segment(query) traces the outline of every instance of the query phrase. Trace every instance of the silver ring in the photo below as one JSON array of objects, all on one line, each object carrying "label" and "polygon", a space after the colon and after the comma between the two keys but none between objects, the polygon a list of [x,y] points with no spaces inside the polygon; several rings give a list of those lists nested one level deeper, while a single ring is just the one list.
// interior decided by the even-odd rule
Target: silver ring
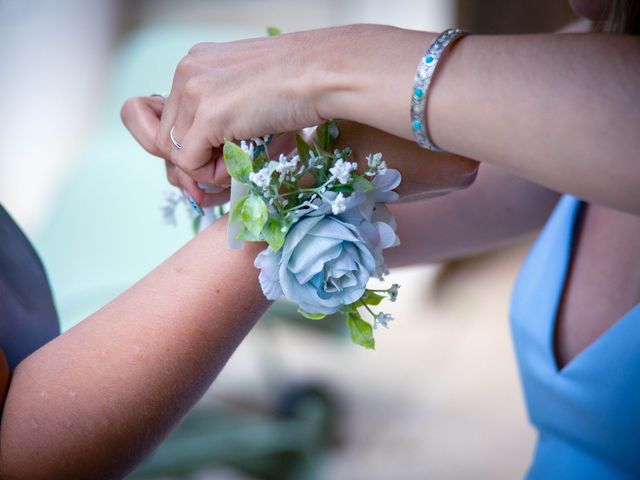
[{"label": "silver ring", "polygon": [[175,134],[175,126],[171,128],[170,133],[170,139],[176,149],[179,150],[182,148],[182,144],[176,139]]},{"label": "silver ring", "polygon": [[153,93],[149,96],[152,97],[159,97],[164,99],[165,101],[168,97],[168,95],[164,93]]}]

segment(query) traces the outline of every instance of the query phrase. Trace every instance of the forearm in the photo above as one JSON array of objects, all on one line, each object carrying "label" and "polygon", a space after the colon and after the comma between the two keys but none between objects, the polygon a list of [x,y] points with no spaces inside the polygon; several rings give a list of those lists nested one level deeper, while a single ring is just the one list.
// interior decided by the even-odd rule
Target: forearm
[{"label": "forearm", "polygon": [[478,170],[478,162],[450,153],[436,153],[421,148],[415,142],[404,139],[366,125],[348,121],[337,121],[339,135],[336,146],[340,148],[349,147],[352,151],[351,159],[357,162],[361,171],[365,171],[367,167],[366,157],[370,154],[380,152],[387,165],[400,171],[403,180],[397,189],[402,201],[414,200],[439,196],[468,187],[475,180]]},{"label": "forearm", "polygon": [[153,448],[205,391],[240,342],[268,305],[257,282],[257,271],[252,264],[259,245],[248,245],[241,251],[227,249],[225,224],[223,220],[202,233],[159,267],[118,298],[72,329],[40,349],[21,363],[14,372],[3,414],[0,435],[0,478],[121,478]]},{"label": "forearm", "polygon": [[[432,140],[447,151],[502,167],[514,173],[558,191],[569,192],[591,201],[634,213],[640,213],[640,198],[637,194],[640,181],[640,164],[637,160],[640,143],[636,130],[640,122],[640,88],[640,39],[628,36],[593,34],[567,35],[550,34],[513,36],[468,36],[456,43],[443,59],[435,75],[428,101],[427,117]],[[318,108],[322,117],[346,118],[371,125],[407,139],[412,139],[409,122],[410,89],[418,60],[435,35],[402,30],[374,30],[360,34],[361,44],[342,50],[357,59],[352,62],[325,61],[320,68],[327,73]],[[361,60],[373,45],[377,45],[375,60]],[[334,74],[338,67],[345,70],[339,74]]]},{"label": "forearm", "polygon": [[385,256],[388,266],[395,267],[424,263],[436,263],[481,253],[504,245],[542,227],[559,198],[557,193],[511,174],[500,168],[486,164],[480,169],[477,180],[467,189],[445,196],[422,201],[396,204],[390,207],[398,222],[398,234],[402,246],[387,250]]},{"label": "forearm", "polygon": [[[488,250],[541,227],[558,199],[557,193],[507,172],[503,169],[486,164],[478,171],[476,162],[453,154],[432,152],[421,148],[411,141],[400,138],[364,125],[340,120],[338,146],[350,146],[353,151],[353,158],[366,169],[366,154],[380,151],[389,166],[400,170],[403,180],[397,190],[403,200],[430,199],[396,204],[390,206],[397,219],[401,246],[385,252],[388,266],[399,266],[417,263],[444,261]],[[460,192],[443,195],[463,188]]]},{"label": "forearm", "polygon": [[640,107],[640,40],[630,36],[585,34],[581,35],[535,35],[504,37],[470,37],[461,42],[450,57],[435,84],[428,114],[433,137],[443,148],[489,162],[558,191],[568,192],[590,201],[640,215],[640,163],[638,157],[640,150]]}]

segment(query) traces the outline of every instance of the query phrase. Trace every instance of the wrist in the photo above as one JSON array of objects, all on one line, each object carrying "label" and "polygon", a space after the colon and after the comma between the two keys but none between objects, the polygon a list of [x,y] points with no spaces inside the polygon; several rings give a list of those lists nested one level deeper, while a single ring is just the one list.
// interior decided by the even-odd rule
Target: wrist
[{"label": "wrist", "polygon": [[[473,74],[466,67],[480,64],[484,70],[489,70],[487,64],[477,61],[478,53],[469,53],[469,48],[472,48],[477,36],[468,36],[454,42],[440,61],[438,69],[433,78],[426,106],[425,115],[428,121],[429,133],[433,142],[440,147],[447,151],[461,153],[459,146],[455,144],[469,137],[469,132],[463,127],[458,125],[457,119],[464,115],[464,109],[470,108],[473,100],[464,89],[464,85]],[[469,156],[469,152],[464,151]]]},{"label": "wrist", "polygon": [[234,309],[240,306],[245,313],[254,312],[263,312],[270,303],[263,295],[258,281],[259,270],[254,266],[254,261],[259,252],[267,247],[266,242],[244,242],[243,249],[233,249],[228,246],[227,235],[227,216],[224,216],[203,231],[194,238],[178,253],[180,270],[188,272],[191,277],[186,283],[193,286],[198,285],[209,293],[202,297],[204,302],[208,306],[215,305],[218,310],[222,304]]},{"label": "wrist", "polygon": [[338,32],[323,47],[324,54],[314,53],[313,92],[312,101],[319,116],[324,119],[337,118],[350,120],[371,126],[405,139],[413,139],[409,115],[413,82],[418,63],[425,50],[437,35],[429,32],[415,31],[380,25],[351,25],[334,29]]}]

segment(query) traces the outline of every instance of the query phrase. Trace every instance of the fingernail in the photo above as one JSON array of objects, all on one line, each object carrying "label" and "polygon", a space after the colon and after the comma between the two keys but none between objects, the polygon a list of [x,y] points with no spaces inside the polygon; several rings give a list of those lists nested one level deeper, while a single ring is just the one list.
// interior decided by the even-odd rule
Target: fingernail
[{"label": "fingernail", "polygon": [[204,190],[208,193],[219,193],[223,191],[224,190],[224,186],[204,183],[198,183],[198,187]]},{"label": "fingernail", "polygon": [[200,206],[195,201],[190,195],[187,196],[188,200],[190,204],[196,213],[196,214],[200,216],[204,216],[204,212]]}]

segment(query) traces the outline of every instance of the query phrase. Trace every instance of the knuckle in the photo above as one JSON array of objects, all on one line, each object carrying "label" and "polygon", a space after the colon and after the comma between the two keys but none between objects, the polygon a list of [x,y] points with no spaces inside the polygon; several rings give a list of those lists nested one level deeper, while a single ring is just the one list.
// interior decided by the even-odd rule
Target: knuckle
[{"label": "knuckle", "polygon": [[176,71],[177,76],[189,76],[193,74],[197,69],[198,62],[196,60],[193,55],[188,54],[180,60],[177,66]]},{"label": "knuckle", "polygon": [[190,172],[191,168],[187,160],[184,155],[180,154],[180,152],[174,149],[171,153],[171,163],[177,168],[175,169],[186,173]]},{"label": "knuckle", "polygon": [[211,47],[213,43],[207,42],[199,42],[192,46],[188,52],[189,55],[195,55],[207,52]]},{"label": "knuckle", "polygon": [[167,151],[168,144],[168,140],[164,140],[160,130],[156,135],[154,139],[154,143],[157,148],[162,151]]},{"label": "knuckle", "polygon": [[203,89],[203,82],[200,76],[193,76],[186,81],[184,85],[183,91],[183,95],[187,98],[192,99],[196,99],[200,97],[202,93]]}]

